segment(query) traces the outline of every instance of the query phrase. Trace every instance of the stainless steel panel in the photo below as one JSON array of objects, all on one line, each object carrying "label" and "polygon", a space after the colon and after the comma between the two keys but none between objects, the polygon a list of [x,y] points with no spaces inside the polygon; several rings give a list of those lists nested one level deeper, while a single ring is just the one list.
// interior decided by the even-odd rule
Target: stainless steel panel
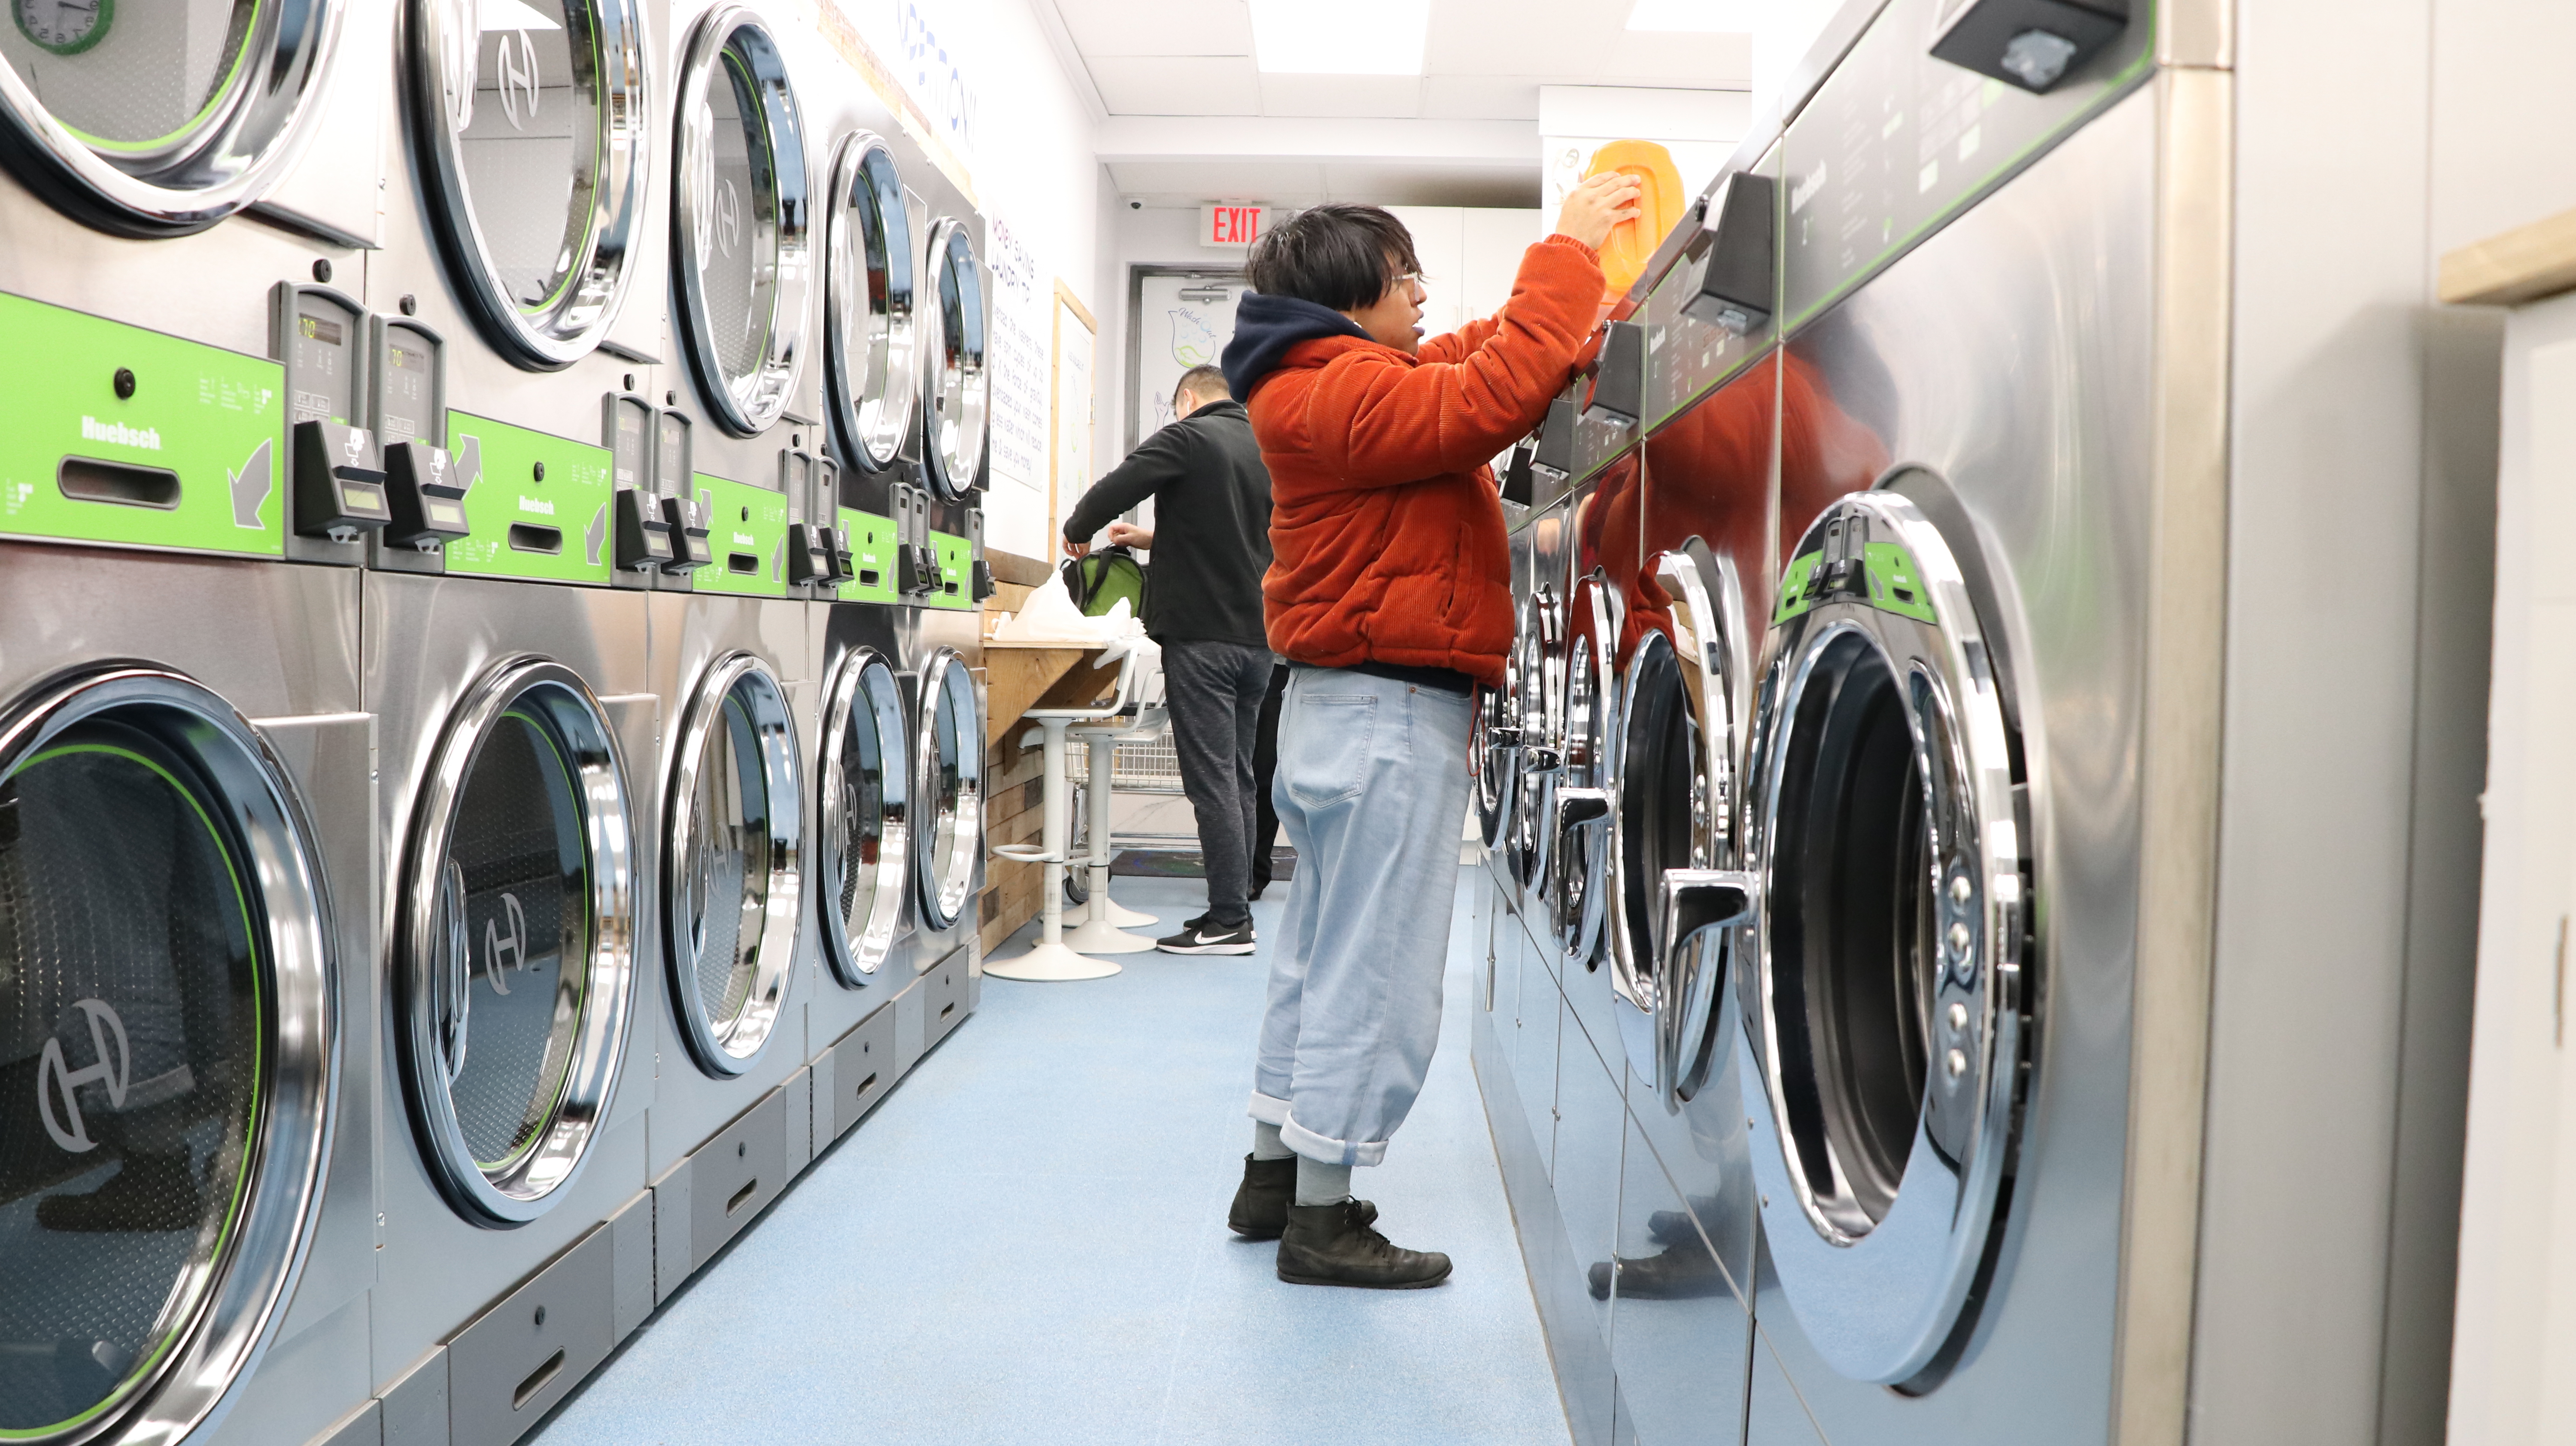
[{"label": "stainless steel panel", "polygon": [[693,1273],[696,1263],[694,1248],[694,1160],[684,1156],[653,1182],[654,1294],[656,1305],[668,1300]]},{"label": "stainless steel panel", "polygon": [[615,1270],[611,1230],[599,1227],[460,1332],[447,1345],[450,1424],[452,1446],[505,1446],[516,1441],[607,1357],[617,1341],[614,1329]]},{"label": "stainless steel panel", "polygon": [[644,1322],[655,1306],[655,1197],[648,1189],[631,1198],[607,1223],[613,1267],[612,1316],[612,1338],[621,1342]]},{"label": "stainless steel panel", "polygon": [[789,1178],[803,1170],[814,1158],[812,1127],[815,1075],[810,1065],[788,1079],[781,1087],[783,1110],[781,1122],[782,1150]]},{"label": "stainless steel panel", "polygon": [[[1518,1032],[1508,1051],[1517,1096],[1521,1100],[1542,1177],[1552,1179],[1555,1167],[1560,1033],[1570,1027],[1555,980],[1541,969],[1529,968],[1524,954],[1521,991],[1511,1020],[1497,1024]],[[1497,949],[1523,954],[1527,947],[1525,936],[1507,919],[1500,925]]]},{"label": "stainless steel panel", "polygon": [[380,1392],[383,1446],[450,1446],[450,1425],[447,1352],[444,1345],[438,1345]]},{"label": "stainless steel panel", "polygon": [[[299,1335],[281,1338],[260,1361],[259,1367],[217,1425],[188,1440],[208,1446],[268,1446],[272,1443],[305,1441],[343,1426],[359,1433],[348,1438],[375,1446],[368,1430],[376,1425],[368,1395],[369,1364],[366,1337],[367,1302],[359,1297]],[[359,1421],[345,1424],[342,1419],[353,1414]]]},{"label": "stainless steel panel", "polygon": [[785,1152],[786,1097],[783,1088],[769,1093],[731,1125],[692,1154],[689,1217],[692,1271],[703,1267],[731,1238],[758,1216],[789,1182],[789,1167]]},{"label": "stainless steel panel", "polygon": [[1758,1338],[1752,1352],[1752,1376],[1746,1404],[1745,1446],[1829,1446],[1800,1392],[1767,1342]]},{"label": "stainless steel panel", "polygon": [[[896,1015],[892,1009],[880,1009],[838,1041],[829,1052],[829,1090],[817,1094],[818,1138],[826,1128],[833,1139],[852,1128],[880,1101],[895,1081],[893,1040]],[[818,1086],[825,1080],[824,1070],[818,1062],[816,1074]]]},{"label": "stainless steel panel", "polygon": [[966,995],[967,953],[961,949],[937,966],[921,983],[925,992],[922,1009],[925,1050],[936,1045],[966,1020],[968,1011]]},{"label": "stainless steel panel", "polygon": [[[1642,1120],[1663,1117],[1661,1104],[1631,1076],[1629,1096],[1643,1114],[1630,1117],[1623,1161],[1616,1251],[1617,1275],[1611,1357],[1618,1381],[1622,1432],[1653,1446],[1739,1446],[1743,1439],[1747,1371],[1753,1339],[1750,1272],[1753,1219],[1748,1198],[1730,1213],[1720,1201],[1703,1199],[1695,1212],[1648,1142]],[[1717,1237],[1733,1248],[1729,1261],[1697,1225],[1701,1214],[1720,1218]],[[1742,1181],[1740,1123],[1732,1178]]]},{"label": "stainless steel panel", "polygon": [[371,1398],[360,1408],[307,1442],[305,1446],[384,1446],[382,1403]]},{"label": "stainless steel panel", "polygon": [[1622,1156],[1626,1132],[1623,1081],[1609,1071],[1617,1051],[1605,1057],[1576,1029],[1568,1028],[1560,1037],[1557,1100],[1559,1119],[1552,1176],[1572,1260],[1590,1288],[1596,1327],[1606,1344],[1611,1335],[1611,1311],[1607,1264],[1617,1243]]}]

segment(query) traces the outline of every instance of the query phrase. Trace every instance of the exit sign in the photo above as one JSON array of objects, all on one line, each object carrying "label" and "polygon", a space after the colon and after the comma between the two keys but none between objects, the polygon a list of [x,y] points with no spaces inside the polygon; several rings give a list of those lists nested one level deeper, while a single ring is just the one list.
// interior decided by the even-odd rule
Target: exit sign
[{"label": "exit sign", "polygon": [[1212,248],[1247,249],[1262,233],[1271,210],[1256,204],[1215,203],[1203,205],[1199,243]]}]

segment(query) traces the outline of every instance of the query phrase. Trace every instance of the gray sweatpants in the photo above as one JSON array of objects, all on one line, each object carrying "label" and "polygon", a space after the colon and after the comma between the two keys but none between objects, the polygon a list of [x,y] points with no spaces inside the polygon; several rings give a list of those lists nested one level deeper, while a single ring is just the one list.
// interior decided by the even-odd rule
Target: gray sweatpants
[{"label": "gray sweatpants", "polygon": [[1256,824],[1255,758],[1259,709],[1271,675],[1272,655],[1268,649],[1221,641],[1171,639],[1161,642],[1167,705],[1184,791],[1192,806],[1199,834],[1208,892],[1208,926],[1229,931],[1250,921],[1247,899],[1252,837]]},{"label": "gray sweatpants", "polygon": [[1297,856],[1282,940],[1277,940],[1249,1113],[1281,1128],[1283,1142],[1298,1155],[1327,1164],[1375,1165],[1421,1089],[1436,1044],[1467,789],[1466,754],[1471,701],[1463,694],[1341,670],[1299,668],[1291,676],[1282,707],[1273,802]]}]

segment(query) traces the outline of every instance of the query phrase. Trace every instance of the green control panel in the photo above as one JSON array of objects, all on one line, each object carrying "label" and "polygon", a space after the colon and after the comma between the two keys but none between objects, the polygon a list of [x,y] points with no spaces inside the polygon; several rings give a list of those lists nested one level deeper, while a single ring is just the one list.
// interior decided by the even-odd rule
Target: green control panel
[{"label": "green control panel", "polygon": [[610,584],[611,456],[605,449],[458,411],[449,414],[448,430],[471,532],[446,544],[446,571],[457,574],[605,585]]},{"label": "green control panel", "polygon": [[972,594],[972,542],[967,538],[934,531],[929,535],[940,562],[940,577],[933,590],[922,599],[922,606],[972,611],[977,606]]},{"label": "green control panel", "polygon": [[1866,599],[1855,597],[1857,590],[1847,583],[1837,589],[1825,575],[1823,551],[1801,554],[1784,572],[1771,625],[1778,626],[1825,603],[1847,597],[1865,601],[1874,608],[1937,626],[1938,620],[1913,558],[1905,547],[1890,543],[1866,543],[1861,581],[1866,582]]},{"label": "green control panel", "polygon": [[708,505],[710,563],[692,574],[694,591],[765,597],[785,597],[785,550],[788,520],[786,498],[782,493],[698,472],[694,479],[700,501]]},{"label": "green control panel", "polygon": [[850,551],[854,577],[840,585],[836,595],[842,601],[897,602],[896,528],[892,518],[842,507],[838,514],[838,526],[842,529]]},{"label": "green control panel", "polygon": [[284,373],[280,364],[17,297],[0,295],[0,420],[0,535],[279,558],[284,552]]}]

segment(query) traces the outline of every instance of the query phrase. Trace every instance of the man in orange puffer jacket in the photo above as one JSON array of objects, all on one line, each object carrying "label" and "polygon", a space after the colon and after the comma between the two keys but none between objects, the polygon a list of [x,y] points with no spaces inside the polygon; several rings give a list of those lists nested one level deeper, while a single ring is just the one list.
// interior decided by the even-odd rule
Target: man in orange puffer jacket
[{"label": "man in orange puffer jacket", "polygon": [[1233,396],[1244,401],[1272,483],[1272,563],[1264,583],[1267,640],[1293,667],[1282,706],[1273,802],[1298,858],[1263,1022],[1251,1106],[1256,1135],[1228,1225],[1249,1238],[1279,1238],[1277,1274],[1295,1282],[1406,1289],[1437,1284],[1451,1271],[1446,1254],[1399,1249],[1372,1228],[1375,1206],[1349,1196],[1351,1167],[1377,1164],[1420,1089],[1435,1047],[1464,813],[1472,688],[1500,681],[1514,629],[1505,525],[1488,459],[1531,430],[1569,380],[1593,327],[1603,282],[1595,248],[1638,207],[1635,181],[1613,174],[1587,181],[1567,198],[1556,234],[1529,248],[1502,312],[1426,343],[1418,326],[1425,297],[1409,233],[1376,207],[1329,203],[1303,212],[1256,243],[1223,366]]}]

